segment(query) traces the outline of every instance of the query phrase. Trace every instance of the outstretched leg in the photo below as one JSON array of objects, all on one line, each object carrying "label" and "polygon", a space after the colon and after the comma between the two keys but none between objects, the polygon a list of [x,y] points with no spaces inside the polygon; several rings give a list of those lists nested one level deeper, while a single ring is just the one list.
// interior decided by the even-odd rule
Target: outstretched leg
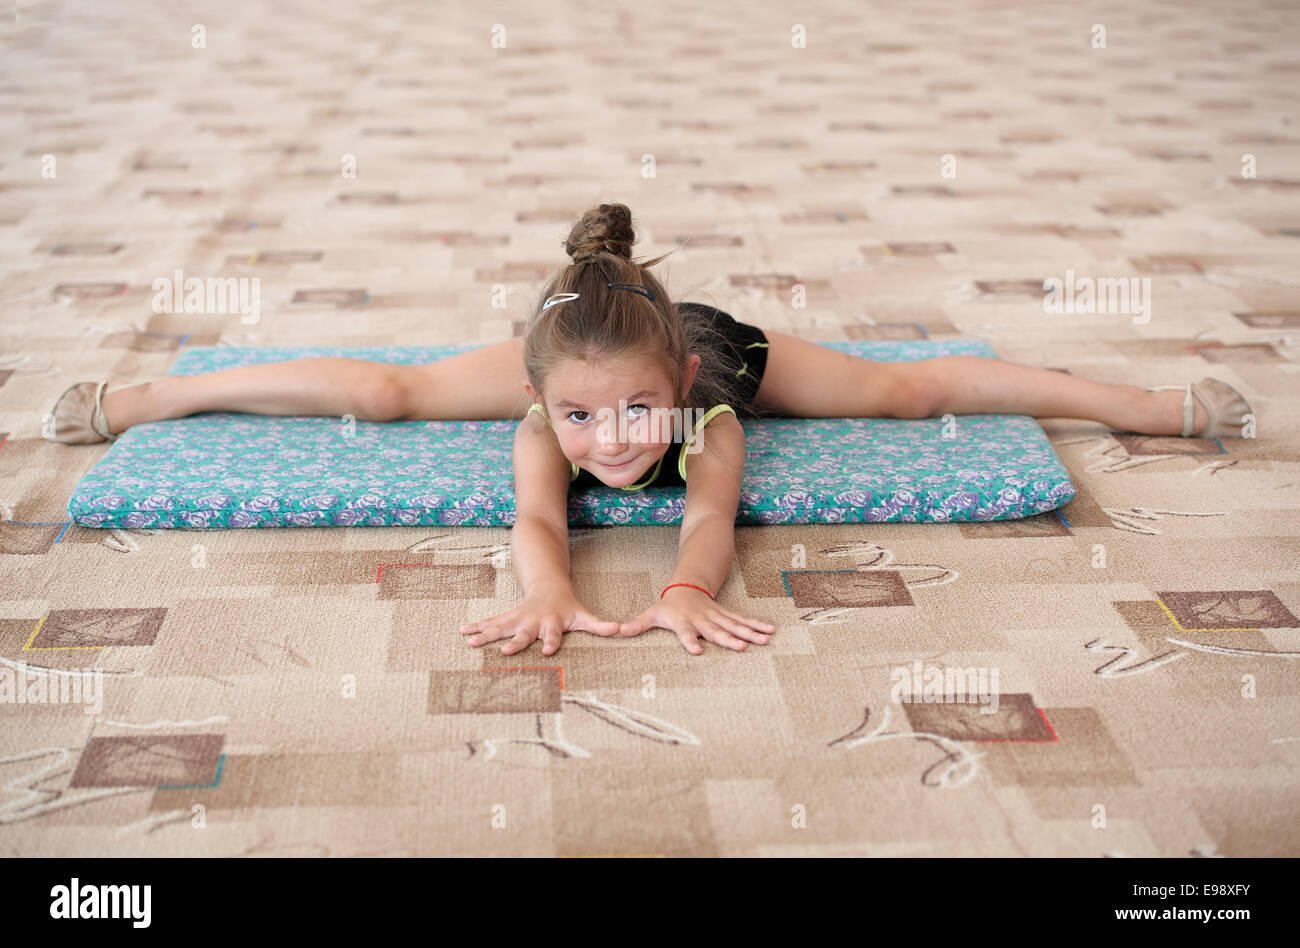
[{"label": "outstretched leg", "polygon": [[[1052,370],[1026,366],[993,358],[976,356],[948,356],[908,364],[922,381],[920,392],[931,417],[945,414],[998,413],[1026,414],[1038,418],[1076,418],[1098,421],[1118,430],[1151,435],[1181,435],[1183,393],[1176,391],[1150,392],[1139,386],[1096,382]],[[1202,430],[1207,420],[1204,408],[1196,402],[1193,431]]]},{"label": "outstretched leg", "polygon": [[756,410],[781,416],[804,418],[859,417],[924,418],[930,415],[926,402],[927,383],[919,374],[906,368],[907,364],[871,361],[782,332],[763,330],[769,342],[766,365],[753,405]]},{"label": "outstretched leg", "polygon": [[102,402],[104,416],[113,435],[141,423],[178,418],[201,412],[223,411],[273,415],[303,415],[342,416],[349,413],[361,421],[395,421],[405,409],[403,371],[411,367],[327,356],[239,367],[189,376],[164,376],[104,394]]},{"label": "outstretched leg", "polygon": [[532,401],[524,388],[523,338],[516,338],[484,346],[444,359],[414,367],[408,377],[408,395],[407,418],[411,420],[487,420],[524,418]]},{"label": "outstretched leg", "polygon": [[[1181,391],[1150,392],[1139,386],[1109,384],[987,357],[949,356],[914,362],[879,362],[857,357],[782,332],[765,331],[769,341],[767,365],[755,403],[755,408],[790,417],[884,417],[914,419],[936,417],[944,414],[1011,413],[1043,418],[1060,417],[1096,420],[1119,430],[1155,435],[1179,435],[1183,428]],[[1194,430],[1201,430],[1207,419],[1200,403],[1195,404]]]},{"label": "outstretched leg", "polygon": [[338,357],[309,358],[233,368],[190,376],[166,376],[106,393],[101,404],[111,433],[117,434],[133,425],[182,417],[201,412],[225,411],[272,415],[352,416],[361,421],[434,420],[520,418],[529,407],[524,389],[521,341],[516,338],[422,365],[409,366]]}]

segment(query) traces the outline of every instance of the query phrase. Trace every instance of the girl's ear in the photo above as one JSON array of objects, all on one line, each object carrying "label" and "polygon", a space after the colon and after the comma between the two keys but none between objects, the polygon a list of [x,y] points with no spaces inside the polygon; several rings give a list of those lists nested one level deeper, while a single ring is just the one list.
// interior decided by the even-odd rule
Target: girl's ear
[{"label": "girl's ear", "polygon": [[525,390],[531,399],[535,402],[541,402],[543,401],[529,382],[527,378],[523,378],[523,385]]},{"label": "girl's ear", "polygon": [[683,391],[689,393],[698,369],[702,361],[700,355],[696,353],[691,353],[688,357],[686,365],[686,370],[683,381]]}]

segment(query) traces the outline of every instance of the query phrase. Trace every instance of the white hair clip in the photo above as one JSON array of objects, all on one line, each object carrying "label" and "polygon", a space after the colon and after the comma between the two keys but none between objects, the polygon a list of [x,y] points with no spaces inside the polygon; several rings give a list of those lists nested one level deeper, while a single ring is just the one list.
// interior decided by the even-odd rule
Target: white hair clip
[{"label": "white hair clip", "polygon": [[579,298],[579,294],[573,293],[564,293],[554,295],[547,299],[542,307],[542,312],[554,305]]}]

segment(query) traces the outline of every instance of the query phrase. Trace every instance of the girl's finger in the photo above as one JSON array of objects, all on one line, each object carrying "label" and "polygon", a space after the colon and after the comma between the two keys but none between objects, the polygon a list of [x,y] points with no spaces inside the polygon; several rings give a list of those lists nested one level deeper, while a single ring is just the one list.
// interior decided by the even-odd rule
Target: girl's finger
[{"label": "girl's finger", "polygon": [[[493,626],[499,627],[503,624],[511,623],[517,611],[513,609],[505,613],[468,623],[460,627],[460,631],[464,634],[473,634],[477,632],[485,632]],[[485,641],[492,641],[491,638]]]},{"label": "girl's finger", "polygon": [[501,650],[503,654],[510,655],[529,647],[537,637],[537,630],[533,628],[519,630],[508,643],[504,645]]},{"label": "girl's finger", "polygon": [[690,628],[675,630],[680,640],[687,651],[694,655],[700,655],[703,651],[698,641],[698,636],[696,632]]},{"label": "girl's finger", "polygon": [[747,627],[742,626],[732,630],[733,634],[746,641],[755,644],[765,645],[769,643],[771,637],[766,633],[751,629]]},{"label": "girl's finger", "polygon": [[543,644],[542,654],[546,656],[554,654],[560,647],[562,641],[563,629],[557,624],[553,623],[549,623],[543,627],[541,637]]},{"label": "girl's finger", "polygon": [[485,624],[485,627],[480,628],[468,641],[470,645],[476,647],[495,641],[501,637],[501,632],[502,626],[495,624]]},{"label": "girl's finger", "polygon": [[762,632],[770,634],[774,632],[776,628],[774,624],[761,620],[755,619],[735,613],[729,610],[718,607],[718,612],[727,617],[737,622]]},{"label": "girl's finger", "polygon": [[638,635],[650,628],[653,627],[657,617],[652,610],[648,610],[627,623],[621,625],[619,630],[621,635],[628,636],[633,636]]},{"label": "girl's finger", "polygon": [[703,624],[702,632],[705,637],[716,644],[742,652],[748,644],[717,625],[712,625],[707,622]]},{"label": "girl's finger", "polygon": [[750,642],[757,644],[767,644],[769,637],[765,632],[751,628],[738,618],[724,612],[719,615],[709,615],[715,623],[731,632],[736,636]]},{"label": "girl's finger", "polygon": [[587,631],[600,636],[611,636],[619,633],[621,629],[620,623],[612,621],[602,620],[589,613],[584,612],[577,615],[573,624],[577,630]]}]

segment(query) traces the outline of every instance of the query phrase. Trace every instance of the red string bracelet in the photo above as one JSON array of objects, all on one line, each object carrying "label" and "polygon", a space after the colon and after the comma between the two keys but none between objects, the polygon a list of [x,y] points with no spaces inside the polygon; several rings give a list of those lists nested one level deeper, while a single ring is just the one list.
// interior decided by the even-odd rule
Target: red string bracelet
[{"label": "red string bracelet", "polygon": [[676,583],[671,583],[662,590],[660,598],[662,599],[667,590],[675,586],[687,586],[704,592],[712,599],[716,602],[716,598],[704,588],[692,583],[682,582],[674,582]]}]

